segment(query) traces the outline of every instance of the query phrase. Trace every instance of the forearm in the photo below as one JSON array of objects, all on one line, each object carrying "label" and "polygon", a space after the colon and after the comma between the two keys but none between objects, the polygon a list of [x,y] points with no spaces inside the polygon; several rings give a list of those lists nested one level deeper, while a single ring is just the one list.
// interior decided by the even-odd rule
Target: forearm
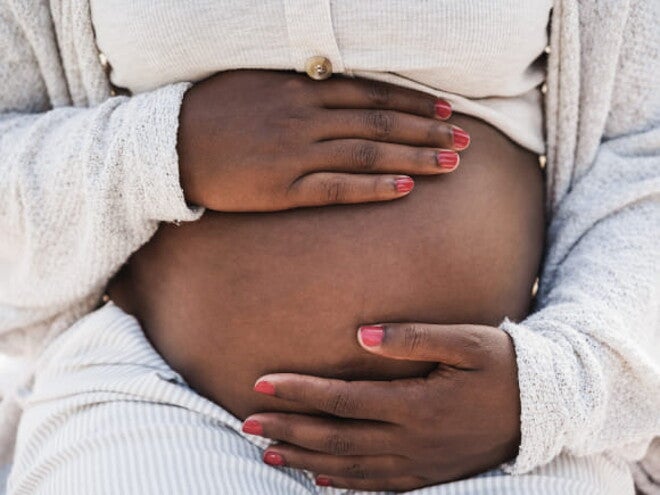
[{"label": "forearm", "polygon": [[178,164],[175,145],[180,101],[187,85],[180,84],[133,98],[114,98],[95,108],[61,108],[38,114],[6,114],[0,118],[0,223],[4,236],[1,243],[0,259],[5,267],[0,285],[0,333],[46,321],[82,304],[92,304],[89,298],[100,293],[107,281],[128,257],[155,232],[159,221],[190,220],[199,215],[185,204],[178,179]]},{"label": "forearm", "polygon": [[[520,325],[506,324],[502,327],[511,333],[516,344],[522,401],[522,452],[513,470],[524,472],[551,459],[563,450],[580,455],[609,450],[641,456],[644,442],[660,432],[660,394],[660,371],[650,349],[659,326],[660,262],[660,185],[657,156],[638,152],[657,140],[658,130],[652,130],[645,133],[613,139],[604,144],[590,172],[579,181],[558,209],[550,230],[551,243],[541,284],[538,312]],[[638,445],[637,451],[629,449],[633,443]],[[622,166],[627,167],[625,174],[620,172]]]}]

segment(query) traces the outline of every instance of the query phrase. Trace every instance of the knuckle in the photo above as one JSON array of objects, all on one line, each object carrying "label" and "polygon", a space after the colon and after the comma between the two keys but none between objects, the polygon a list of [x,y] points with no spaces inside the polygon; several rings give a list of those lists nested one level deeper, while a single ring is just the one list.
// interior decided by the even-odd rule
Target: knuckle
[{"label": "knuckle", "polygon": [[376,82],[372,82],[368,85],[367,92],[367,96],[370,102],[377,106],[387,106],[390,101],[392,96],[392,92],[390,87],[384,84]]},{"label": "knuckle", "polygon": [[266,146],[267,151],[275,155],[282,154],[296,145],[292,138],[292,133],[286,129],[286,124],[281,121],[269,123],[270,132],[268,144]]},{"label": "knuckle", "polygon": [[477,329],[473,328],[468,329],[464,329],[463,332],[462,346],[464,350],[471,354],[479,353],[483,348],[487,346],[487,339],[485,335]]},{"label": "knuckle", "polygon": [[371,186],[370,190],[372,197],[376,198],[383,197],[387,197],[387,193],[385,191],[388,185],[382,177],[374,177],[371,181]]},{"label": "knuckle", "polygon": [[294,130],[298,132],[303,129],[307,129],[311,120],[313,120],[312,112],[308,109],[301,106],[299,107],[293,107],[288,109],[286,113],[282,116],[282,120],[280,124],[282,127],[290,131]]},{"label": "knuckle", "polygon": [[296,433],[292,424],[290,421],[285,421],[281,423],[279,435],[281,440],[291,440],[296,438]]},{"label": "knuckle", "polygon": [[448,412],[446,408],[441,400],[437,400],[435,401],[428,401],[424,406],[419,408],[415,413],[416,419],[418,424],[433,425],[433,434],[429,434],[428,430],[424,430],[419,437],[419,444],[426,447],[437,447],[438,443],[437,437],[442,430],[444,420],[442,416]]},{"label": "knuckle", "polygon": [[378,162],[379,152],[377,146],[372,143],[360,143],[353,148],[351,154],[351,163],[356,169],[366,171],[373,170]]},{"label": "knuckle", "polygon": [[332,414],[336,416],[345,416],[353,414],[357,408],[356,401],[345,394],[341,392],[338,392],[331,395],[331,397],[327,400],[326,409]]},{"label": "knuckle", "polygon": [[393,130],[395,124],[395,120],[392,114],[386,112],[375,110],[377,111],[370,111],[366,113],[366,125],[374,134],[378,138],[386,138],[390,136]]},{"label": "knuckle", "polygon": [[415,468],[415,464],[398,456],[389,456],[384,458],[377,470],[371,470],[373,471],[369,474],[381,476],[396,476],[405,472],[412,472]]},{"label": "knuckle", "polygon": [[404,348],[409,354],[413,354],[420,350],[425,348],[428,344],[430,339],[430,330],[426,327],[418,325],[410,325],[405,327],[403,332],[404,342]]},{"label": "knuckle", "polygon": [[412,153],[413,154],[412,159],[415,164],[420,167],[428,166],[428,165],[433,163],[435,159],[435,154],[427,149],[419,147],[416,147]]},{"label": "knuckle", "polygon": [[358,463],[352,463],[345,467],[344,473],[345,477],[352,478],[356,478],[361,480],[365,480],[370,477],[368,472],[366,468],[362,464]]},{"label": "knuckle", "polygon": [[[410,447],[414,449],[414,445],[410,445],[407,441],[403,442],[401,440],[406,439],[408,435],[406,427],[401,425],[395,425],[389,434],[383,437],[381,446],[383,454],[388,453],[400,453],[401,455],[405,455]],[[416,408],[408,408],[412,410]]]},{"label": "knuckle", "polygon": [[335,433],[327,435],[323,442],[324,451],[333,455],[347,455],[353,452],[353,446],[350,440],[347,439],[338,434]]},{"label": "knuckle", "polygon": [[444,142],[446,133],[445,126],[441,123],[437,122],[433,122],[428,126],[426,138],[428,142],[439,143]]},{"label": "knuckle", "polygon": [[333,203],[337,203],[341,202],[345,200],[347,196],[347,186],[344,181],[335,179],[326,181],[323,186],[324,189],[323,194],[327,201]]},{"label": "knuckle", "polygon": [[[429,441],[433,440],[438,431],[437,427],[441,418],[440,413],[444,411],[443,405],[445,402],[446,398],[433,392],[430,394],[426,386],[414,387],[409,392],[409,403],[420,404],[423,406],[410,409],[410,424],[415,425],[414,432],[419,425],[423,425],[419,433],[420,437],[418,440],[420,444],[425,444]],[[425,425],[433,425],[432,430],[427,429]]]},{"label": "knuckle", "polygon": [[430,117],[435,117],[436,113],[436,98],[425,98],[420,105],[421,113]]},{"label": "knuckle", "polygon": [[293,107],[281,112],[276,116],[270,116],[265,118],[264,125],[269,130],[271,137],[272,147],[269,151],[274,154],[283,155],[291,152],[292,149],[298,149],[300,145],[307,137],[311,128],[311,124],[314,120],[316,116],[312,110],[300,107],[293,108]]}]

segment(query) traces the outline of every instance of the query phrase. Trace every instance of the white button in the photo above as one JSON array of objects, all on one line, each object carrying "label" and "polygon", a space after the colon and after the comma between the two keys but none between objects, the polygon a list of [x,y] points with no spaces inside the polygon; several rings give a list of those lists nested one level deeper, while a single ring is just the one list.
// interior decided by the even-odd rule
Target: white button
[{"label": "white button", "polygon": [[104,53],[100,52],[98,53],[100,63],[103,68],[107,68],[108,64],[108,62],[107,58]]},{"label": "white button", "polygon": [[540,89],[542,94],[546,94],[548,90],[548,87],[546,83],[542,84],[542,85]]},{"label": "white button", "polygon": [[547,161],[547,159],[546,155],[539,155],[538,159],[539,165],[541,169],[545,169]]},{"label": "white button", "polygon": [[305,65],[305,69],[309,77],[316,80],[323,80],[329,78],[332,74],[332,64],[328,58],[320,56],[315,56],[307,59]]},{"label": "white button", "polygon": [[550,54],[551,53],[551,49],[550,45],[547,45],[544,50],[544,51],[546,54]]}]

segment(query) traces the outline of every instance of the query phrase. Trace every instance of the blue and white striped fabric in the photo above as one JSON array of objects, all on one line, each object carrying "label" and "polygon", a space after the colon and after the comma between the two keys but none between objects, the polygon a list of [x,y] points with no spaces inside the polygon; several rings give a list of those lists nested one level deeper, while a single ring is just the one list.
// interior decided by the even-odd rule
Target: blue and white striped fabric
[{"label": "blue and white striped fabric", "polygon": [[[26,408],[19,431],[16,455],[7,490],[9,495],[132,495],[192,494],[197,495],[298,495],[356,493],[337,489],[316,487],[311,473],[267,466],[260,460],[268,441],[241,433],[239,420],[220,407],[198,395],[167,365],[146,340],[136,320],[110,303],[88,316],[55,340],[39,363],[32,394],[26,399]],[[634,494],[631,477],[625,462],[604,455],[584,458],[564,456],[528,475],[513,477],[495,470],[467,480],[422,489],[411,493],[419,495],[623,495]]]}]

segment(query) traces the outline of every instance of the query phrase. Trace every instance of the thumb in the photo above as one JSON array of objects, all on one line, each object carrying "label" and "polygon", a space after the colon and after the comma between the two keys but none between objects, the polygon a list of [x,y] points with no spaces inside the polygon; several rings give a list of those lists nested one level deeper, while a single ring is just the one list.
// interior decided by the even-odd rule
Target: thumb
[{"label": "thumb", "polygon": [[479,367],[479,363],[483,361],[484,354],[492,344],[494,335],[499,330],[495,328],[478,325],[438,325],[422,323],[388,323],[375,325],[361,326],[358,331],[358,341],[363,348],[371,353],[394,359],[436,362],[455,367],[468,369]]}]

